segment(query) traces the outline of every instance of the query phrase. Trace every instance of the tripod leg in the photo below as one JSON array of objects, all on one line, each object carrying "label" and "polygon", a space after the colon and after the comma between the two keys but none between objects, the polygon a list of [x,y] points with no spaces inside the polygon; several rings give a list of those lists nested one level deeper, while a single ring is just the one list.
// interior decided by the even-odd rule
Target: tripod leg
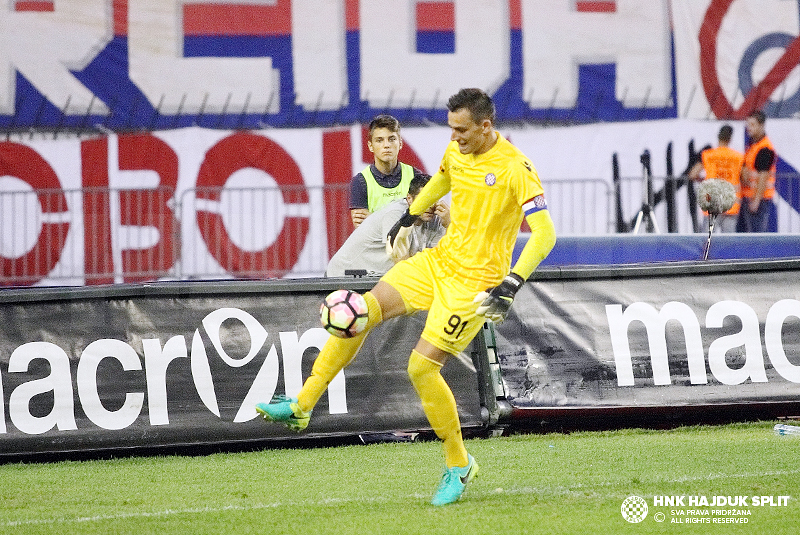
[{"label": "tripod leg", "polygon": [[653,229],[656,234],[660,234],[660,230],[656,219],[652,213],[652,210],[650,214],[649,213],[649,218]]},{"label": "tripod leg", "polygon": [[644,211],[640,211],[637,216],[636,219],[633,231],[633,234],[638,234],[644,215]]}]

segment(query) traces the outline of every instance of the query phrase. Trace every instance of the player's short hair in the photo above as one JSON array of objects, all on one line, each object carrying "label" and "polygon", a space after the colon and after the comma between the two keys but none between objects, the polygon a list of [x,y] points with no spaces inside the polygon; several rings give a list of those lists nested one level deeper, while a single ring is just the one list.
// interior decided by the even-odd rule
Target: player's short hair
[{"label": "player's short hair", "polygon": [[461,109],[468,109],[474,121],[477,125],[487,118],[493,125],[495,122],[496,113],[494,104],[490,96],[483,90],[476,88],[463,88],[458,92],[450,97],[447,104],[449,112],[455,112]]},{"label": "player's short hair", "polygon": [[416,174],[409,184],[408,194],[412,196],[412,197],[416,197],[424,186],[429,182],[430,176],[426,174]]},{"label": "player's short hair", "polygon": [[753,110],[748,116],[748,118],[752,118],[756,120],[759,124],[764,125],[766,120],[766,116],[764,112],[760,110]]},{"label": "player's short hair", "polygon": [[400,135],[400,124],[398,120],[391,115],[385,114],[381,114],[373,118],[369,125],[369,131],[368,133],[370,141],[375,130],[379,128],[385,128]]},{"label": "player's short hair", "polygon": [[731,126],[726,124],[721,127],[718,134],[718,140],[722,142],[730,142],[732,138],[733,130]]}]

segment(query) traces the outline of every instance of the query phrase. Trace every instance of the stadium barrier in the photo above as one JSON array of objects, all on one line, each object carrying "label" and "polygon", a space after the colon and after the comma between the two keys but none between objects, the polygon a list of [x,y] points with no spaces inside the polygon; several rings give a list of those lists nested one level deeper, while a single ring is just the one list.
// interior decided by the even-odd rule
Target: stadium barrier
[{"label": "stadium barrier", "polygon": [[[256,279],[323,276],[329,259],[353,231],[349,212],[349,184],[320,186],[218,187],[205,186],[177,191],[169,187],[121,189],[117,188],[33,189],[0,192],[0,286],[53,285],[93,285],[164,280],[203,280],[225,278]],[[567,234],[587,234],[595,224],[605,231],[610,226],[611,202],[609,185],[601,180],[575,180],[555,181],[550,188],[559,202],[557,225]],[[598,200],[583,211],[592,225],[574,220],[569,203],[584,197]]]},{"label": "stadium barrier", "polygon": [[[267,187],[201,187],[178,191],[170,187],[121,189],[92,187],[75,189],[0,190],[0,286],[53,285],[79,286],[164,280],[255,279],[322,276],[328,261],[353,230],[348,216],[349,192],[348,185],[286,186]],[[580,261],[575,249],[582,247],[611,264],[626,261],[691,260],[702,257],[693,251],[706,237],[687,229],[648,237],[614,232],[614,202],[610,184],[598,179],[571,179],[548,182],[549,204],[560,240],[544,265],[595,264],[596,260]],[[796,240],[794,233],[759,237],[715,236],[710,258],[775,258],[800,255],[797,249],[784,247]],[[623,179],[624,198],[639,198],[640,179]],[[800,178],[784,181],[792,197],[800,197]],[[778,216],[800,226],[796,212]],[[681,219],[686,227],[690,220],[686,214]],[[661,218],[662,206],[657,206],[656,215]],[[688,213],[688,204],[682,203],[684,214]],[[572,217],[579,210],[581,218]]]},{"label": "stadium barrier", "polygon": [[[363,292],[374,284],[374,278],[251,281],[164,282],[84,287],[6,289],[0,293],[0,383],[3,417],[0,421],[0,458],[147,448],[262,444],[288,441],[298,436],[258,420],[253,406],[277,393],[296,394],[328,334],[318,325],[319,300],[332,289],[346,287]],[[455,393],[464,429],[489,430],[508,425],[529,425],[556,417],[599,419],[611,414],[674,415],[689,410],[727,409],[737,418],[758,414],[796,414],[800,380],[800,298],[796,291],[800,259],[766,261],[712,261],[646,265],[542,268],[520,291],[509,318],[500,325],[487,325],[466,353],[446,366],[442,372]],[[406,373],[407,358],[422,329],[424,313],[381,324],[367,339],[355,361],[333,381],[317,407],[306,437],[317,439],[394,431],[425,431],[429,427]]]},{"label": "stadium barrier", "polygon": [[[704,250],[708,242],[708,234],[615,234],[603,236],[559,236],[554,248],[541,265],[545,267],[580,266],[612,266],[628,264],[665,262],[688,262],[702,259]],[[748,234],[714,234],[710,242],[708,260],[770,260],[800,257],[800,234]],[[513,257],[517,258],[530,235],[521,233],[517,240]]]}]

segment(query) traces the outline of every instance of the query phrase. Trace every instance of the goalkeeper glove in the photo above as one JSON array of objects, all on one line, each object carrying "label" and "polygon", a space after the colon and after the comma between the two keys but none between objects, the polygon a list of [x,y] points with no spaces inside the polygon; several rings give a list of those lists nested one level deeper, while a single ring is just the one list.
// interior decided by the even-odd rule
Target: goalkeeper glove
[{"label": "goalkeeper glove", "polygon": [[388,234],[387,239],[388,246],[387,249],[389,250],[394,247],[394,242],[401,228],[411,227],[418,218],[420,216],[411,215],[408,209],[406,211],[400,219],[392,228]]},{"label": "goalkeeper glove", "polygon": [[496,323],[502,322],[506,317],[513,302],[516,292],[522,287],[524,280],[518,275],[512,272],[507,275],[500,285],[479,293],[472,302],[481,302],[477,309],[476,313]]}]

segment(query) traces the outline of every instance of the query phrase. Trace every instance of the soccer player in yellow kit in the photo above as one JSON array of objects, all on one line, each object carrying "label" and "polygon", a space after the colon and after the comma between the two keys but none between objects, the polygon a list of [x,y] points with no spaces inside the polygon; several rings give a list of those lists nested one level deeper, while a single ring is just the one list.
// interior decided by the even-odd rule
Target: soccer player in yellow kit
[{"label": "soccer player in yellow kit", "polygon": [[[481,89],[462,89],[448,100],[448,123],[451,129],[451,141],[446,150],[439,170],[422,190],[390,234],[390,243],[403,238],[403,229],[411,226],[417,217],[447,193],[451,192],[451,224],[439,244],[395,265],[364,297],[368,304],[369,318],[366,329],[356,337],[346,339],[330,337],[314,364],[311,375],[296,398],[274,398],[272,402],[257,404],[256,409],[266,420],[280,422],[299,432],[307,426],[312,409],[337,373],[353,359],[369,330],[384,320],[421,310],[429,311],[423,332],[409,359],[408,372],[432,428],[443,443],[446,469],[432,501],[433,505],[444,505],[457,501],[467,485],[478,473],[478,465],[464,446],[455,399],[440,370],[448,360],[463,351],[482,327],[484,320],[502,321],[506,316],[516,293],[554,246],[555,234],[538,174],[528,158],[494,129],[495,111],[491,98]],[[511,263],[512,252],[523,217],[531,227],[531,236],[513,267]]]}]

